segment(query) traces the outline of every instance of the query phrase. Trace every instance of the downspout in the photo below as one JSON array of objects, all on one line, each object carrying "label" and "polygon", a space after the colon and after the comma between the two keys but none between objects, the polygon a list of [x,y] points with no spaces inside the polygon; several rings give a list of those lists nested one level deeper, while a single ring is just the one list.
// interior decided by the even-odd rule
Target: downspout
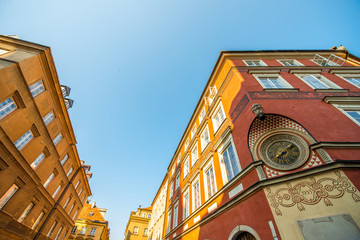
[{"label": "downspout", "polygon": [[33,239],[34,240],[38,239],[43,229],[50,218],[57,207],[60,203],[60,202],[65,194],[67,190],[77,175],[83,167],[84,166],[82,166],[78,168],[75,173],[70,180],[61,194],[59,198],[56,202],[54,206],[51,210],[43,223],[37,233]]}]

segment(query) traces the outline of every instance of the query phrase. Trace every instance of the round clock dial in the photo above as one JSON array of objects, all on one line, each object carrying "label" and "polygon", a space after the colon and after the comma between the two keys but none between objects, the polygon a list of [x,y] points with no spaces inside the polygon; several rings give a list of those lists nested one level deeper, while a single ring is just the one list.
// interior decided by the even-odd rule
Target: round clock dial
[{"label": "round clock dial", "polygon": [[303,139],[295,135],[289,134],[277,134],[269,137],[264,140],[260,147],[260,153],[262,160],[270,166],[276,169],[284,170],[288,170],[296,168],[302,165],[307,159],[309,155],[308,145]]}]

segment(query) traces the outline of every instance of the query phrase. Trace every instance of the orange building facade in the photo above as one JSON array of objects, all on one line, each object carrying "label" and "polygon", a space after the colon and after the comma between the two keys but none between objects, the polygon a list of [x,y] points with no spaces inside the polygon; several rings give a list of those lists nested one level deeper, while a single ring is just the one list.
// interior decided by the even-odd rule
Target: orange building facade
[{"label": "orange building facade", "polygon": [[110,240],[110,230],[108,226],[108,221],[105,220],[105,215],[108,209],[98,208],[95,202],[91,204],[86,203],[79,214],[74,227],[72,230],[70,235],[68,239],[86,240]]},{"label": "orange building facade", "polygon": [[90,166],[81,161],[77,152],[75,135],[72,127],[67,108],[71,107],[73,102],[68,96],[70,88],[60,85],[50,48],[18,39],[0,35],[0,198],[0,239],[66,239],[72,228],[79,213],[91,192],[88,181],[91,175],[88,171]]},{"label": "orange building facade", "polygon": [[[167,170],[163,183],[167,182],[165,217],[161,237],[150,230],[149,240],[168,239],[236,240],[245,239],[329,239],[334,236],[346,239],[360,238],[360,170],[360,60],[341,46],[330,50],[252,51],[241,51],[221,52],[217,62]],[[157,202],[160,189],[152,203]]]},{"label": "orange building facade", "polygon": [[125,240],[144,240],[148,239],[148,235],[149,233],[148,228],[149,222],[152,216],[152,207],[145,208],[141,208],[141,204],[137,210],[138,211],[131,211],[131,213],[126,227],[125,234]]}]

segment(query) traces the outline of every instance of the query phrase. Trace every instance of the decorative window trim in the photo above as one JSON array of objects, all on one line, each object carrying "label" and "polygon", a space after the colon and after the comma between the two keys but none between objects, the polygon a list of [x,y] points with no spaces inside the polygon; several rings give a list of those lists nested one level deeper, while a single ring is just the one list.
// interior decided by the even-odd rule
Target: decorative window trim
[{"label": "decorative window trim", "polygon": [[[223,107],[221,100],[220,99],[210,113],[210,116],[212,120],[213,124],[214,136],[216,136],[223,125],[226,122],[227,118],[226,114]],[[224,118],[220,124],[215,124],[216,120],[215,119],[216,116],[219,111],[221,111],[224,117]]]},{"label": "decorative window trim", "polygon": [[[300,79],[311,88],[315,90],[330,90],[334,89],[338,90],[342,90],[342,88],[336,84],[331,81],[321,74],[295,74],[295,76],[296,76]],[[328,86],[330,88],[314,88],[314,87],[302,78],[307,76],[313,76],[323,83],[324,84]]]},{"label": "decorative window trim", "polygon": [[[291,89],[296,89],[288,83],[280,74],[253,74],[253,75],[264,90],[268,90],[272,89],[272,90],[276,89],[280,91],[282,90]],[[261,78],[277,78],[282,85],[284,85],[284,88],[269,88],[264,85],[260,79]]]},{"label": "decorative window trim", "polygon": [[[205,202],[210,198],[216,194],[217,190],[217,183],[215,171],[214,162],[212,157],[211,156],[207,163],[203,169],[204,188],[205,198]],[[213,195],[209,197],[208,194],[208,190],[207,173],[206,175],[207,171],[212,167],[213,168],[214,186],[214,194],[211,194]]]},{"label": "decorative window trim", "polygon": [[[193,212],[200,208],[202,204],[201,199],[201,187],[200,178],[200,174],[197,174],[197,175],[192,182],[192,208]],[[200,197],[199,202],[200,202],[198,207],[196,209],[195,202],[196,193],[195,190],[195,185],[196,185],[199,184],[199,199]]]},{"label": "decorative window trim", "polygon": [[[284,66],[287,67],[295,67],[304,66],[304,65],[300,63],[300,62],[295,59],[278,59],[276,60]],[[297,64],[296,65],[292,65],[290,66],[286,65],[281,61],[295,61],[293,62]]]},{"label": "decorative window trim", "polygon": [[[199,146],[197,140],[193,145],[191,149],[191,160],[190,169],[192,169],[198,161],[199,159]],[[194,157],[193,153],[196,147],[197,151],[197,158],[195,159],[193,159],[193,155]]]},{"label": "decorative window trim", "polygon": [[[206,150],[209,145],[210,145],[211,141],[210,133],[208,124],[206,124],[200,133],[200,144],[201,154]],[[204,145],[202,139],[203,132],[204,134],[206,130],[209,138],[209,141],[205,144]]]}]

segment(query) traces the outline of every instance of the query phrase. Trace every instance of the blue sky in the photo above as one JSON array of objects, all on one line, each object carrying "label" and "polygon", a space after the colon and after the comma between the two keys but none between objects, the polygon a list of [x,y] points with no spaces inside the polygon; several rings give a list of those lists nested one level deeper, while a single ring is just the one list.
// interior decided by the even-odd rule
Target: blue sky
[{"label": "blue sky", "polygon": [[353,0],[343,1],[273,1],[263,0],[253,1],[155,0],[151,1],[137,0],[125,1],[121,0],[31,1],[0,0],[0,34],[15,34],[25,40],[50,46],[61,83],[72,87],[71,96],[75,101],[74,106],[69,111],[77,139],[80,157],[92,166],[93,177],[90,182],[93,193],[92,199],[100,207],[109,209],[106,218],[110,223],[112,239],[122,239],[130,211],[135,210],[139,204],[145,207],[149,206],[164,176],[167,167],[213,68],[221,50],[321,49],[325,49],[342,44],[354,54],[360,57],[360,21],[359,17],[360,1]]}]

